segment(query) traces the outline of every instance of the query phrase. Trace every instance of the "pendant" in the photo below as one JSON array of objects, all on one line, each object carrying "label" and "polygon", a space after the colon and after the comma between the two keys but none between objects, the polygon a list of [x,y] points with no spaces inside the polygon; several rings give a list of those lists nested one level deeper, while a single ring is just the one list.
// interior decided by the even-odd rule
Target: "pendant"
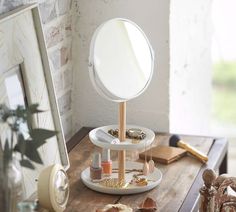
[{"label": "pendant", "polygon": [[143,166],[143,175],[146,176],[149,174],[149,166],[147,162],[145,162]]},{"label": "pendant", "polygon": [[154,171],[155,166],[155,162],[151,159],[151,161],[150,159],[148,163],[149,167],[149,173],[153,173]]}]

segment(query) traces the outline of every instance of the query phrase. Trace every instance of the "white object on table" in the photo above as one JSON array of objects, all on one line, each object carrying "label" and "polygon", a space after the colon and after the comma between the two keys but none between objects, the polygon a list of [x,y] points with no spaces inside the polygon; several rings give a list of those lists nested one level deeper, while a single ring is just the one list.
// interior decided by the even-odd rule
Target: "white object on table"
[{"label": "white object on table", "polygon": [[105,132],[108,132],[109,129],[117,129],[118,127],[118,125],[107,125],[109,126],[105,126],[93,129],[94,130],[90,131],[89,136],[90,139],[93,144],[102,148],[104,148],[114,150],[133,150],[144,149],[146,145],[147,148],[153,141],[155,137],[155,133],[151,130],[147,128],[142,127],[133,125],[127,125],[127,129],[136,128],[140,129],[144,132],[146,133],[146,137],[142,140],[139,140],[137,144],[136,142],[134,143],[133,144],[132,139],[127,139],[124,141],[116,144],[104,142],[97,138],[96,133],[99,130],[101,130]]},{"label": "white object on table", "polygon": [[99,140],[106,143],[112,144],[116,144],[120,143],[120,140],[117,138],[116,138],[110,134],[101,129],[97,129],[99,130],[96,130],[95,135],[97,138]]},{"label": "white object on table", "polygon": [[[123,188],[116,188],[106,187],[96,182],[92,182],[90,178],[90,171],[88,166],[81,174],[81,178],[83,182],[87,187],[91,189],[102,193],[113,194],[125,195],[128,194],[135,194],[151,190],[152,189],[159,185],[162,179],[162,175],[161,171],[157,168],[155,167],[153,173],[142,177],[146,177],[149,181],[148,180],[148,185],[144,186],[131,185],[127,187]],[[143,163],[130,161],[126,161],[126,169],[142,169],[143,167]],[[130,182],[133,177],[133,173],[127,173],[126,172],[125,177],[126,182]],[[113,169],[118,168],[118,164],[116,160],[114,163],[113,161]],[[112,178],[117,178],[117,173],[112,173]]]}]

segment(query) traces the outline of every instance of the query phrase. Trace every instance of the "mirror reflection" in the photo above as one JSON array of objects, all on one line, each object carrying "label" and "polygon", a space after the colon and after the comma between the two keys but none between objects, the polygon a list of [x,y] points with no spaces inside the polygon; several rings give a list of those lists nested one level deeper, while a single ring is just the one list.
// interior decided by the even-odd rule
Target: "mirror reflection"
[{"label": "mirror reflection", "polygon": [[99,27],[95,33],[91,44],[90,61],[92,65],[91,76],[95,86],[99,93],[113,101],[123,101],[131,99],[141,94],[146,88],[151,78],[153,69],[153,52],[147,38],[140,28],[134,23],[128,20],[122,19],[112,19]]}]

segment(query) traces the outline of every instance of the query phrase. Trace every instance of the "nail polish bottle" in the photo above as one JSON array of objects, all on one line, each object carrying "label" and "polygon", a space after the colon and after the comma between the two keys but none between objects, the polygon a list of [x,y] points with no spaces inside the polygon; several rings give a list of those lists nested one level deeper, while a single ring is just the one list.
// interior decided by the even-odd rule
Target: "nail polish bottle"
[{"label": "nail polish bottle", "polygon": [[93,155],[92,159],[92,163],[90,167],[90,176],[91,180],[98,180],[102,179],[102,174],[101,159],[101,154],[97,152],[96,151]]},{"label": "nail polish bottle", "polygon": [[103,175],[106,176],[110,176],[112,173],[112,160],[110,160],[110,149],[103,149],[102,154],[102,161],[101,166],[102,164]]}]

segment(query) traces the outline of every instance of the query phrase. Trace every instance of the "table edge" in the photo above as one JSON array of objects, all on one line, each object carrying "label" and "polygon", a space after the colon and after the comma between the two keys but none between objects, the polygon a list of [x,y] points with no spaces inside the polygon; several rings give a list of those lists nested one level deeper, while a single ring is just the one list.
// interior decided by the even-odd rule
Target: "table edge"
[{"label": "table edge", "polygon": [[[209,159],[208,163],[202,166],[197,175],[190,189],[181,206],[180,207],[179,211],[183,212],[188,211],[196,211],[198,207],[199,194],[199,190],[202,185],[203,185],[202,174],[204,170],[208,168],[216,170],[221,167],[220,166],[222,162],[227,155],[228,146],[228,142],[226,138],[215,138],[212,136],[202,136],[202,135],[199,137],[212,137],[214,140],[208,155]],[[80,141],[95,127],[82,127],[72,138],[68,140],[66,144],[68,153],[78,144],[80,143]],[[154,133],[157,134],[170,134],[171,136],[171,133],[157,132]],[[192,136],[190,135],[185,135],[188,136]],[[194,136],[196,135],[191,135]]]},{"label": "table edge", "polygon": [[211,169],[215,170],[219,169],[221,164],[225,157],[227,157],[228,146],[228,142],[226,138],[215,138],[212,146],[208,155],[209,159],[208,163],[203,165],[202,166],[197,175],[190,189],[181,206],[179,210],[180,212],[184,212],[189,211],[189,212],[194,211],[198,211],[198,206],[199,196],[200,198],[199,190],[203,184],[202,175],[205,169]]}]

